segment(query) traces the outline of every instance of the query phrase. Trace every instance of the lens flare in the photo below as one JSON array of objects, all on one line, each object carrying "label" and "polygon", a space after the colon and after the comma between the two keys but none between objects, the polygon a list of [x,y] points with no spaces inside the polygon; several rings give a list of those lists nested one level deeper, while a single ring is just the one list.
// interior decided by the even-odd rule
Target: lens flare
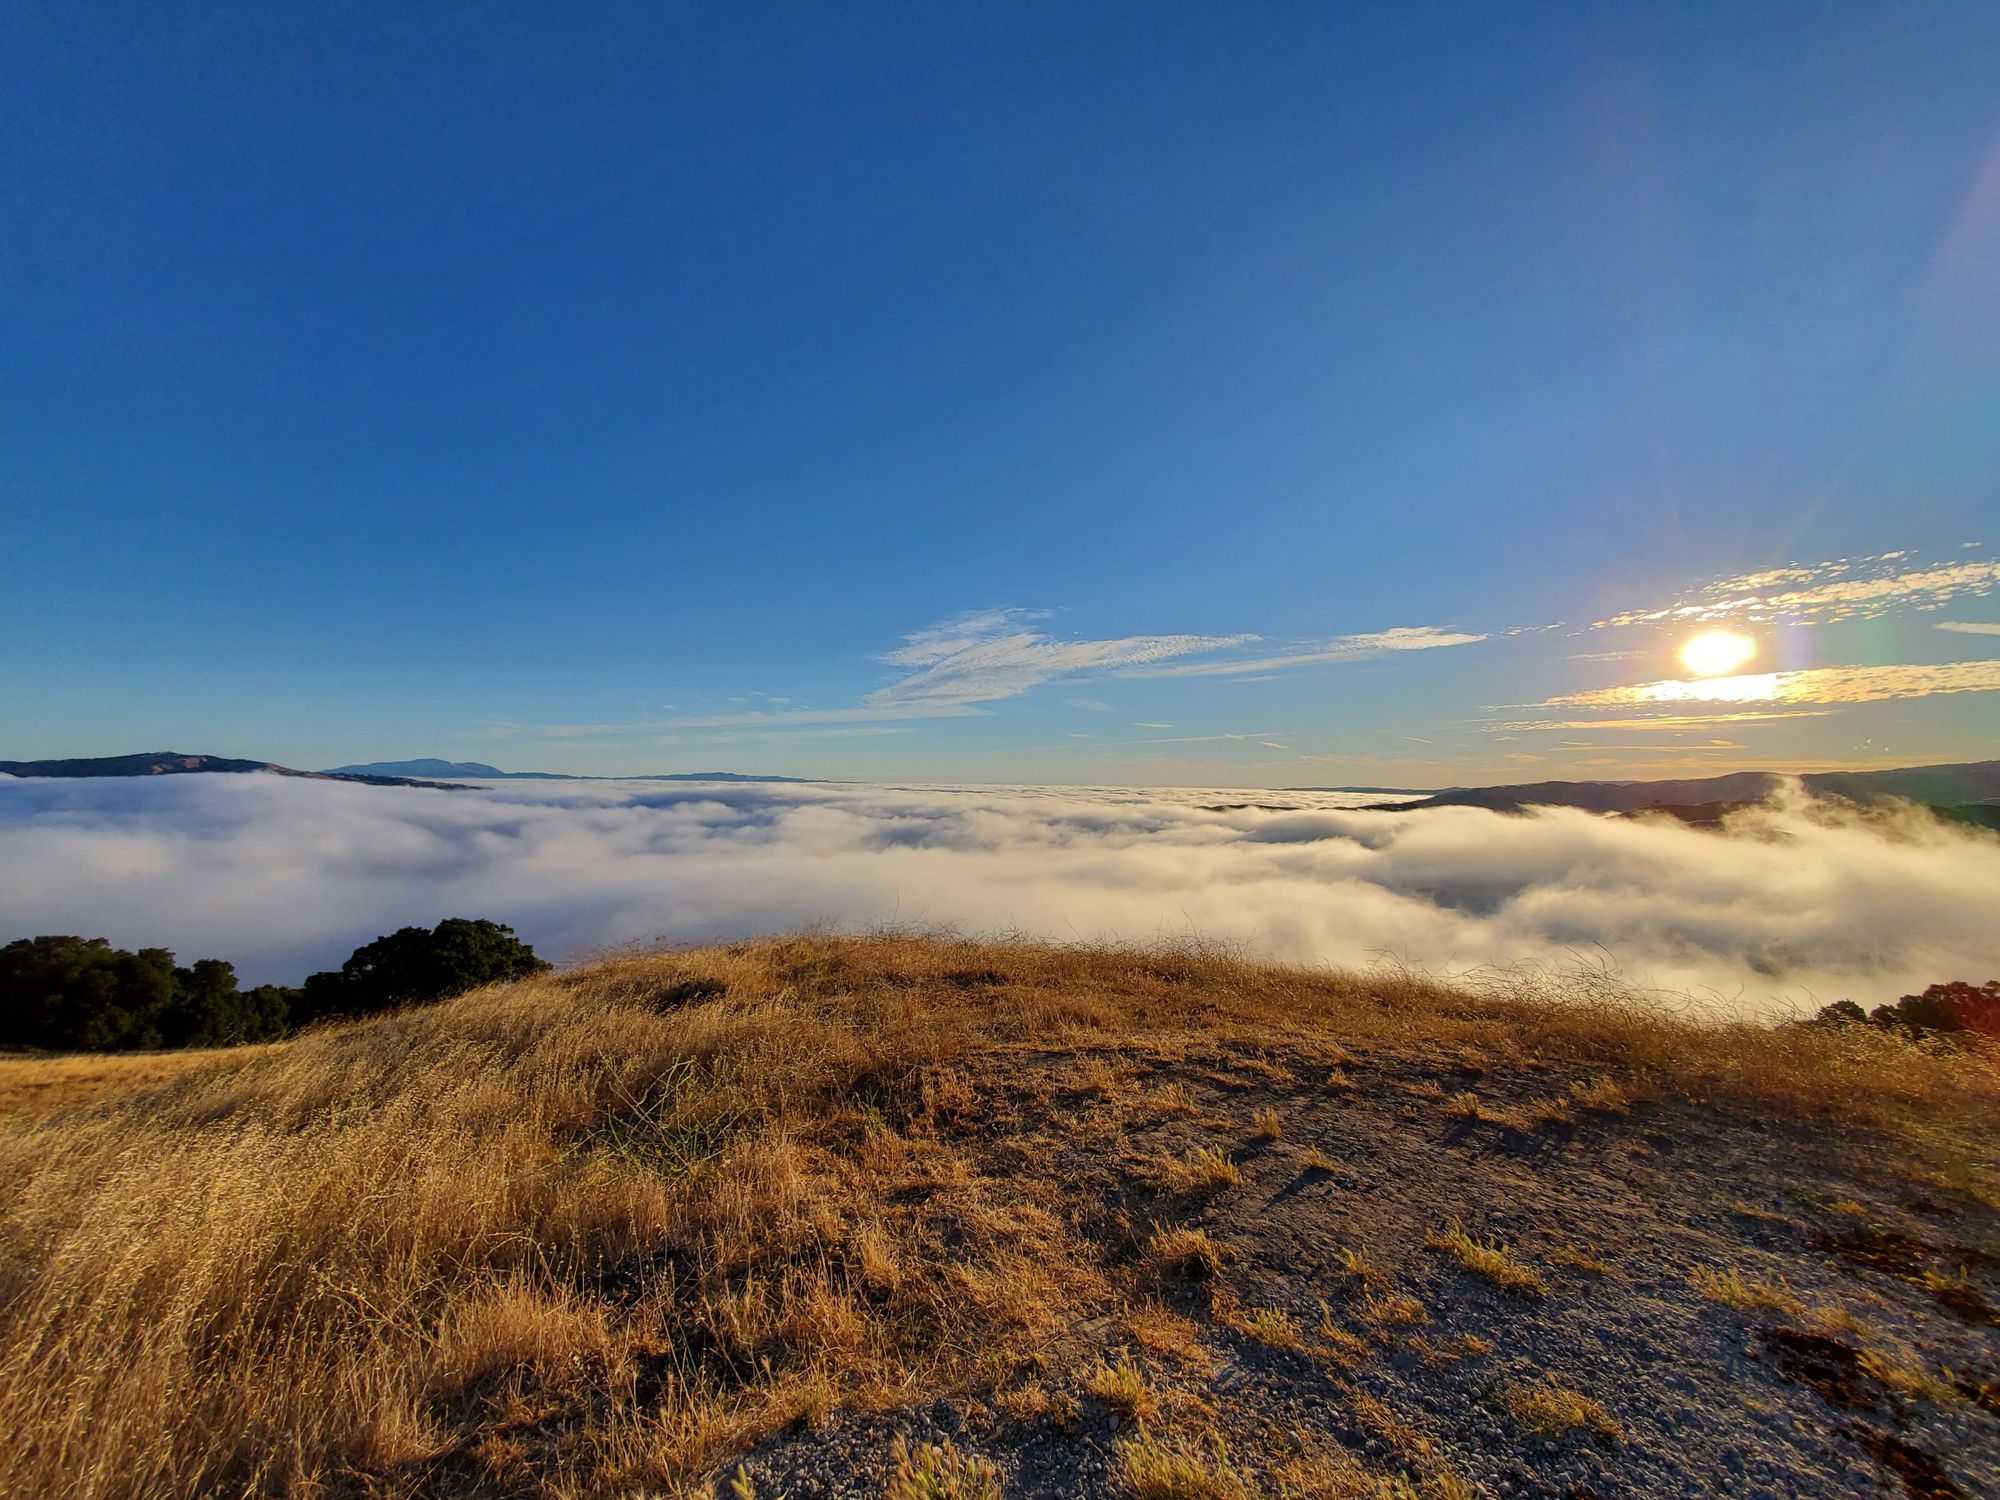
[{"label": "lens flare", "polygon": [[1710,630],[1694,636],[1683,645],[1679,653],[1682,664],[1697,677],[1719,676],[1735,672],[1755,655],[1756,643],[1751,637],[1726,630]]}]

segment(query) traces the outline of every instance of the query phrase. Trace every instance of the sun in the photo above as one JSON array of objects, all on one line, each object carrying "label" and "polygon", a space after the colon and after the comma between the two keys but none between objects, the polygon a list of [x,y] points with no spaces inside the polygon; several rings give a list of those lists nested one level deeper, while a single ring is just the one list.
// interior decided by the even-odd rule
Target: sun
[{"label": "sun", "polygon": [[1697,676],[1717,676],[1732,673],[1750,661],[1756,652],[1756,642],[1749,636],[1725,630],[1718,629],[1703,632],[1689,639],[1680,650],[1680,661],[1688,671]]}]

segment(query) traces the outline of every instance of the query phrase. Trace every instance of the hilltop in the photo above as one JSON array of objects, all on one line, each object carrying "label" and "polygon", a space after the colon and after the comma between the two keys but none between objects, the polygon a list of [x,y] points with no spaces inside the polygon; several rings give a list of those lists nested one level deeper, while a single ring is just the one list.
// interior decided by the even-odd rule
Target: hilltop
[{"label": "hilltop", "polygon": [[318,772],[301,770],[266,761],[183,753],[169,750],[116,756],[22,761],[0,761],[0,774],[23,777],[78,778],[123,777],[216,773],[235,774],[261,772],[303,779],[344,781],[375,785],[417,786],[438,789],[462,789],[446,783],[394,775],[353,772]]},{"label": "hilltop", "polygon": [[1603,983],[1503,976],[1474,992],[1394,973],[1346,974],[1259,965],[1196,949],[1121,952],[895,935],[792,939],[616,957],[285,1042],[224,1053],[0,1061],[0,1493],[100,1497],[270,1493],[387,1496],[1191,1497],[1976,1496],[2000,1483],[2000,1076],[1981,1044],[1925,1045],[1892,1028],[1715,1025],[1647,1010]]},{"label": "hilltop", "polygon": [[1770,772],[1745,772],[1716,777],[1683,780],[1552,782],[1447,789],[1416,800],[1382,804],[1377,810],[1405,812],[1458,805],[1513,813],[1531,806],[1564,806],[1599,812],[1621,812],[1731,809],[1763,800],[1794,779],[1815,795],[1871,804],[1899,798],[1939,809],[1975,813],[1982,804],[2000,802],[2000,760],[1867,771],[1810,773],[1790,778]]},{"label": "hilltop", "polygon": [[118,756],[0,762],[0,774],[22,777],[79,778],[120,777],[215,773],[234,774],[261,772],[296,778],[450,790],[466,790],[462,783],[436,778],[455,777],[554,780],[621,781],[657,780],[676,781],[807,783],[807,778],[713,770],[613,777],[572,776],[563,773],[503,771],[484,763],[424,759],[357,764],[320,771],[302,770],[267,761],[160,750]]}]

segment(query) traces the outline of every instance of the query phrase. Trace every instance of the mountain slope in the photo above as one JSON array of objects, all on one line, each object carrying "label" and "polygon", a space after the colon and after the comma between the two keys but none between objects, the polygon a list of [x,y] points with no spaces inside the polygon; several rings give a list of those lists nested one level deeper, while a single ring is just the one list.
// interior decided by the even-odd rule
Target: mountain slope
[{"label": "mountain slope", "polygon": [[322,774],[353,776],[434,777],[456,776],[461,777],[500,778],[515,775],[537,775],[542,773],[510,773],[484,763],[474,762],[457,762],[434,758],[418,758],[409,760],[366,763],[329,768]]},{"label": "mountain slope", "polygon": [[238,774],[261,772],[296,778],[349,781],[374,785],[412,786],[439,789],[459,789],[448,783],[381,774],[303,771],[269,762],[166,751],[115,756],[29,761],[0,761],[0,774],[22,777],[78,778],[123,777],[213,773]]},{"label": "mountain slope", "polygon": [[619,958],[184,1066],[167,1083],[95,1078],[0,1130],[0,1492],[87,1500],[256,1493],[404,1496],[981,1496],[984,1464],[1011,1497],[1779,1496],[1826,1500],[1909,1487],[1929,1500],[1991,1493],[2000,1469],[1993,1303],[2000,1298],[2000,1079],[1985,1060],[1869,1028],[1706,1027],[1592,992],[1456,991],[1406,976],[1287,970],[1194,951],[1114,952],[889,936],[769,941]]},{"label": "mountain slope", "polygon": [[[1768,796],[1788,779],[1771,772],[1746,772],[1704,779],[1624,782],[1548,782],[1445,790],[1415,802],[1383,804],[1383,810],[1414,811],[1437,807],[1466,806],[1511,812],[1537,805],[1574,807],[1597,812],[1623,812],[1754,802]],[[1812,773],[1796,778],[1811,792],[1865,802],[1900,798],[1940,807],[1960,807],[2000,798],[2000,760],[1871,771]]]}]

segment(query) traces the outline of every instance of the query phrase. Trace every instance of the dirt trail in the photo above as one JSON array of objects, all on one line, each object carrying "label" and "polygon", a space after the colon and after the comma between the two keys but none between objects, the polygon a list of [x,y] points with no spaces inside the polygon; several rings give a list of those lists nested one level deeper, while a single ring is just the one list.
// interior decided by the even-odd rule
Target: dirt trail
[{"label": "dirt trail", "polygon": [[[1864,1133],[1818,1124],[1772,1122],[1685,1101],[1623,1099],[1575,1072],[1516,1068],[1503,1075],[1447,1054],[1354,1057],[1310,1043],[1023,1051],[982,1061],[981,1107],[958,1140],[989,1174],[1048,1182],[1050,1206],[1098,1245],[1133,1298],[1120,1310],[1083,1309],[1074,1345],[993,1387],[872,1418],[843,1418],[766,1444],[745,1466],[759,1496],[880,1495],[897,1435],[995,1462],[1007,1495],[1126,1494],[1118,1446],[1138,1433],[1089,1383],[1089,1369],[1123,1353],[1160,1398],[1148,1435],[1220,1434],[1189,1443],[1219,1486],[1212,1493],[1372,1494],[1401,1475],[1417,1494],[1607,1497],[1909,1495],[1931,1499],[2000,1494],[2000,1213],[1945,1178],[1916,1178]],[[1151,1273],[1144,1248],[1161,1226],[1203,1230],[1224,1248],[1214,1276]],[[1295,1453],[1294,1479],[1232,1489],[1230,1452]],[[1239,1180],[1192,1186],[1184,1176],[1233,1168]],[[1169,1183],[1163,1162],[1207,1162]]]}]

